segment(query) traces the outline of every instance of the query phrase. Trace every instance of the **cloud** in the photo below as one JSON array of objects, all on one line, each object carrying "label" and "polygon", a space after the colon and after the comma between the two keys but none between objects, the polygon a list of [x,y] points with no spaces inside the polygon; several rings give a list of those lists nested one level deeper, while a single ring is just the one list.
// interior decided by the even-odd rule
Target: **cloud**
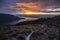
[{"label": "cloud", "polygon": [[23,12],[25,10],[38,11],[38,12],[43,10],[46,9],[47,9],[60,8],[60,0],[0,0],[0,9],[3,8],[4,10],[4,8],[8,9],[6,8],[11,9],[17,11]]},{"label": "cloud", "polygon": [[49,9],[58,8],[60,7],[60,0],[27,0],[29,1],[25,0],[18,0],[21,2],[17,2],[16,5],[16,6],[21,7],[16,9],[23,10],[21,11],[28,9],[26,10],[31,10],[40,11],[45,9]]}]

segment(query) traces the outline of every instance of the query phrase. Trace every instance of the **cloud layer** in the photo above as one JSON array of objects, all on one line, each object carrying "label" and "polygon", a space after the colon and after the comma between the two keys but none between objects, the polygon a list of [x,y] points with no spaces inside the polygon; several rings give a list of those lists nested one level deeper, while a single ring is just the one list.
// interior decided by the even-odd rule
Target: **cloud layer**
[{"label": "cloud layer", "polygon": [[17,11],[19,11],[24,12],[22,11],[27,10],[38,11],[38,12],[43,10],[46,9],[47,9],[60,8],[60,0],[0,0],[0,10],[2,8],[3,9],[7,9],[5,8],[11,9]]},{"label": "cloud layer", "polygon": [[60,0],[17,0],[20,1],[16,3],[16,6],[20,7],[16,9],[19,11],[22,10],[22,11],[25,10],[30,10],[37,11],[41,11],[45,9],[51,9],[56,8],[60,8]]}]

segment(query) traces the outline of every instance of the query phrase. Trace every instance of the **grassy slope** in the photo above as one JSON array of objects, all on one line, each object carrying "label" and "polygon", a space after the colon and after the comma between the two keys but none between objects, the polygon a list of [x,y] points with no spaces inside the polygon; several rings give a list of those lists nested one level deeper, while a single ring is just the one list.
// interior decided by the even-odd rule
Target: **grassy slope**
[{"label": "grassy slope", "polygon": [[58,17],[50,18],[42,19],[42,18],[38,20],[27,22],[20,23],[12,26],[5,26],[0,28],[0,40],[6,40],[4,39],[9,40],[13,40],[11,39],[16,40],[14,39],[20,40],[24,40],[25,37],[32,31],[34,31],[33,36],[32,34],[31,40],[51,40],[55,39],[58,40],[59,36],[57,35],[59,34],[58,31],[60,28],[60,24],[59,26],[60,22],[60,16],[56,16]]}]

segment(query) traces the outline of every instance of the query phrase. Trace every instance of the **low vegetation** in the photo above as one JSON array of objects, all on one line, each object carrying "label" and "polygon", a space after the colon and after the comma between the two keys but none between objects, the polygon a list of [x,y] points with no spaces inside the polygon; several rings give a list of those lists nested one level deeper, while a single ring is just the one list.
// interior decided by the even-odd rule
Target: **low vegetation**
[{"label": "low vegetation", "polygon": [[35,32],[33,33],[30,40],[60,40],[60,34],[59,29],[60,31],[60,16],[55,16],[57,17],[49,18],[44,18],[46,19],[40,18],[39,20],[31,21],[27,21],[26,23],[26,21],[18,24],[9,26],[5,26],[3,27],[4,26],[0,27],[0,40],[25,40],[26,36],[33,31]]}]

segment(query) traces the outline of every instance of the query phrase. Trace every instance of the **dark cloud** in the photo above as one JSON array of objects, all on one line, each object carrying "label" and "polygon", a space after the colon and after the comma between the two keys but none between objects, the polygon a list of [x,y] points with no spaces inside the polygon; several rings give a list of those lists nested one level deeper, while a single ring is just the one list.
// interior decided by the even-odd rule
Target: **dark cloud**
[{"label": "dark cloud", "polygon": [[2,5],[3,1],[4,0],[0,0],[0,7]]},{"label": "dark cloud", "polygon": [[[53,8],[60,8],[60,0],[18,0],[18,3],[17,1],[16,6],[17,6],[21,7],[16,9],[19,10],[26,10],[24,9],[33,10],[40,11],[40,10]],[[23,7],[24,7],[24,8],[23,9]]]},{"label": "dark cloud", "polygon": [[30,10],[34,10],[39,11],[43,9],[52,8],[60,8],[60,0],[0,0],[0,10],[1,8],[1,7],[6,8],[15,9],[13,10],[21,11],[22,9],[22,11],[27,9]]},{"label": "dark cloud", "polygon": [[5,6],[3,7],[7,6],[5,7],[12,5],[14,6],[16,3],[16,1],[14,0],[0,0],[0,7],[1,7]]}]

